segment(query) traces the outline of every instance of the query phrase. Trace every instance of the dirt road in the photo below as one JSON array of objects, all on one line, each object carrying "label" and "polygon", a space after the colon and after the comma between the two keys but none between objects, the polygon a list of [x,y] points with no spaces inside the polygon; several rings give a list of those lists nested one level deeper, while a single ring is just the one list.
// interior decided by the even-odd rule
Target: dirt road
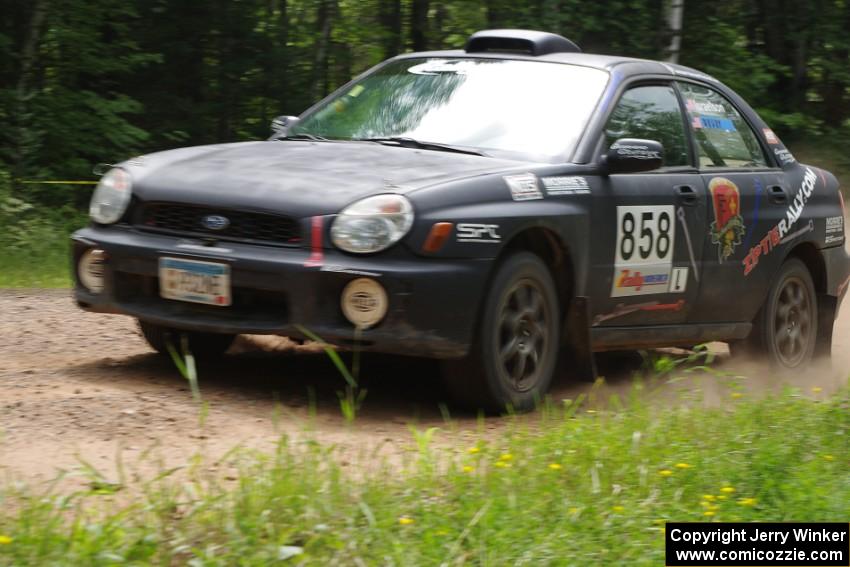
[{"label": "dirt road", "polygon": [[[310,437],[340,447],[343,460],[376,454],[402,460],[412,447],[411,427],[441,427],[438,443],[464,444],[505,427],[507,419],[487,418],[482,426],[474,416],[453,416],[449,425],[439,409],[444,396],[435,364],[398,358],[377,357],[365,360],[360,376],[368,392],[357,419],[351,425],[342,418],[337,394],[345,384],[324,355],[304,352],[285,339],[242,337],[230,355],[213,367],[200,367],[201,390],[210,412],[202,427],[187,384],[170,363],[152,353],[138,334],[133,320],[125,317],[88,314],[76,309],[68,291],[6,291],[0,291],[0,385],[0,475],[36,483],[53,478],[58,470],[75,471],[84,460],[110,478],[115,476],[118,461],[144,475],[153,467],[185,465],[188,456],[202,450],[211,468],[228,466],[214,461],[236,445],[270,449],[283,433],[296,440]],[[719,377],[700,372],[652,380],[643,391],[651,404],[729,403],[732,390],[750,396],[779,389],[782,384],[755,364],[729,359],[724,345],[712,345],[720,355],[716,367],[726,375]],[[815,368],[787,382],[813,397],[826,396],[846,383],[850,368],[850,310],[845,308],[836,328],[832,368]],[[640,356],[604,355],[598,361],[606,383],[591,392],[598,401],[630,391],[633,376],[643,365]],[[570,383],[566,376],[553,387],[553,400],[573,399],[592,390],[592,385]]]}]

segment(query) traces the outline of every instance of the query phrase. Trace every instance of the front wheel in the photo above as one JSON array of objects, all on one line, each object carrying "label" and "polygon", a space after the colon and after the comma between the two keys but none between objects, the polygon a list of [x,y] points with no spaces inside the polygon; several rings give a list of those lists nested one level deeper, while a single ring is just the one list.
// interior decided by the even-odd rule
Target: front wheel
[{"label": "front wheel", "polygon": [[224,354],[234,341],[236,335],[185,331],[171,328],[139,320],[138,324],[142,335],[151,347],[160,354],[168,356],[167,344],[170,342],[180,353],[181,334],[186,334],[188,341],[189,350],[196,358],[203,359],[215,358]]},{"label": "front wheel", "polygon": [[811,361],[815,350],[818,325],[817,301],[811,275],[803,262],[795,258],[791,258],[784,263],[768,294],[766,301],[754,322],[754,326],[749,342],[750,349],[765,356],[773,367],[779,370],[794,370],[804,367]]},{"label": "front wheel", "polygon": [[551,274],[539,257],[526,251],[509,256],[497,270],[484,303],[480,324],[470,355],[466,359],[447,363],[445,375],[447,387],[454,398],[467,407],[489,411],[502,411],[508,408],[518,411],[529,411],[548,389],[552,379],[559,349],[560,319],[557,294]]}]

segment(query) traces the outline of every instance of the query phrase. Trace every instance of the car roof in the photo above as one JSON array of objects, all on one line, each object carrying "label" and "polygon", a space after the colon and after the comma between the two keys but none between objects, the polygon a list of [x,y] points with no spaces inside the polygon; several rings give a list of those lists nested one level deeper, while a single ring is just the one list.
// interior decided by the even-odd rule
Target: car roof
[{"label": "car roof", "polygon": [[484,59],[521,60],[567,64],[594,68],[610,72],[614,71],[626,78],[631,76],[646,75],[665,75],[673,77],[687,78],[719,84],[718,80],[708,74],[682,65],[651,60],[627,57],[578,52],[562,52],[552,53],[536,56],[519,53],[497,52],[468,52],[464,50],[441,50],[439,51],[413,52],[396,56],[393,60],[427,57]]}]

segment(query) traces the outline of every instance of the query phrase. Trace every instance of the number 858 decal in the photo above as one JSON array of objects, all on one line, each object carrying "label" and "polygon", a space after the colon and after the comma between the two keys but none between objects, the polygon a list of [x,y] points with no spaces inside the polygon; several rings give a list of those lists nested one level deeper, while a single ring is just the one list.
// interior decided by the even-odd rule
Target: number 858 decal
[{"label": "number 858 decal", "polygon": [[627,265],[660,264],[671,265],[674,246],[675,228],[675,216],[674,206],[617,206],[617,238],[615,258],[615,264],[619,266]]}]

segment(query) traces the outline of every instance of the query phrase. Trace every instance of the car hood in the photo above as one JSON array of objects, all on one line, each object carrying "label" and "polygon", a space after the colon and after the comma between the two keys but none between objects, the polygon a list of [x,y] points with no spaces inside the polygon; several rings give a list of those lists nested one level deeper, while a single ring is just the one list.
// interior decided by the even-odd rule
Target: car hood
[{"label": "car hood", "polygon": [[121,165],[130,169],[134,182],[134,191],[141,200],[205,204],[215,207],[271,211],[285,211],[294,216],[304,216],[335,213],[352,202],[370,195],[390,192],[405,193],[428,186],[461,178],[527,168],[530,163],[439,151],[411,149],[366,142],[327,142],[269,141],[230,144],[179,149],[135,158]]}]

